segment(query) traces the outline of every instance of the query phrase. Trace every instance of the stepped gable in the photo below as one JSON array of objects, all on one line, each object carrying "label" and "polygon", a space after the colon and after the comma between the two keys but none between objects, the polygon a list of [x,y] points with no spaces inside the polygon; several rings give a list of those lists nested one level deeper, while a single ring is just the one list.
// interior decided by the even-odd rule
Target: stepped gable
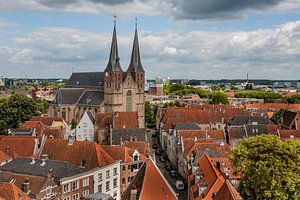
[{"label": "stepped gable", "polygon": [[32,199],[19,188],[14,184],[10,183],[0,183],[0,199],[13,200],[30,200]]},{"label": "stepped gable", "polygon": [[85,161],[86,165],[85,166],[86,168],[91,169],[98,167],[102,167],[111,164],[115,162],[115,160],[105,152],[101,146],[94,142],[80,141],[68,142],[67,140],[59,139],[47,139],[47,140],[41,154],[48,154],[49,159],[56,160],[66,161],[76,165],[81,165],[82,161]]},{"label": "stepped gable", "polygon": [[104,72],[74,72],[76,73],[72,73],[71,77],[70,77],[65,86],[67,88],[73,88],[73,87],[77,88],[96,87],[104,86]]}]

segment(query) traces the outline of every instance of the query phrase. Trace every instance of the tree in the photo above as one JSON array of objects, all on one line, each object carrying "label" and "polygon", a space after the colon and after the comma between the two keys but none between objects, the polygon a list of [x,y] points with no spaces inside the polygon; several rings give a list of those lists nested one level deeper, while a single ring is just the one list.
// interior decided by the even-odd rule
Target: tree
[{"label": "tree", "polygon": [[40,113],[37,104],[34,100],[29,98],[24,95],[18,94],[14,94],[8,98],[4,98],[0,100],[0,134],[7,134],[7,130],[11,128],[17,128],[19,125],[21,123],[28,120],[33,116],[41,114]]},{"label": "tree", "polygon": [[209,100],[210,98],[209,103],[212,104],[228,104],[229,102],[226,95],[222,92],[214,92],[210,95]]},{"label": "tree", "polygon": [[276,135],[267,135],[262,135],[241,140],[238,146],[232,149],[229,155],[236,172],[237,172],[242,176],[240,188],[241,195],[246,199],[253,200],[260,200],[264,199],[269,200],[293,200],[300,199],[300,141],[294,140],[289,140],[283,143]]},{"label": "tree", "polygon": [[150,103],[148,102],[146,102],[145,105],[145,121],[146,127],[150,128],[155,127],[155,120],[154,111]]},{"label": "tree", "polygon": [[71,130],[75,129],[77,125],[77,121],[76,123],[75,119],[72,119],[71,124]]}]

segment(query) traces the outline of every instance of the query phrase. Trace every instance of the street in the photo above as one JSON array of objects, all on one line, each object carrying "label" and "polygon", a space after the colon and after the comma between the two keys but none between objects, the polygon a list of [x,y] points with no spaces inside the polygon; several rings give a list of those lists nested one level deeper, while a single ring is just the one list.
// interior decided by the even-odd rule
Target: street
[{"label": "street", "polygon": [[[178,180],[183,180],[183,179],[179,177],[177,178],[172,178],[169,173],[164,167],[166,163],[170,163],[169,161],[165,161],[164,163],[161,162],[158,155],[155,155],[155,153],[156,149],[151,148],[153,147],[153,144],[158,144],[158,148],[157,149],[161,149],[160,146],[158,139],[158,135],[157,137],[152,137],[152,136],[155,132],[155,130],[150,130],[150,132],[146,132],[151,151],[155,157],[156,164],[160,170],[164,177],[168,182],[169,184],[178,195],[179,193],[178,199],[181,200],[187,200],[187,188],[186,184],[184,190],[178,191],[175,186],[175,182]],[[177,174],[179,175],[178,171]]]}]

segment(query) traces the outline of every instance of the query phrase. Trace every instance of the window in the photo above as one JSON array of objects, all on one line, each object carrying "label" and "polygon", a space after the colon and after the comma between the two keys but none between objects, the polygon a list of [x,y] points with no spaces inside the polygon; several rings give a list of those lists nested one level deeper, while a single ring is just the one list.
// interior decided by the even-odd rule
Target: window
[{"label": "window", "polygon": [[98,175],[98,182],[101,182],[103,180],[102,175],[102,173],[101,173],[99,174]]},{"label": "window", "polygon": [[117,186],[117,178],[113,179],[113,188],[116,188]]},{"label": "window", "polygon": [[64,194],[70,192],[70,189],[69,184],[65,184],[67,185],[63,185],[63,192]]},{"label": "window", "polygon": [[[79,189],[79,181],[74,181],[76,182],[72,182],[72,191]],[[73,194],[73,196],[74,196],[74,195]]]},{"label": "window", "polygon": [[110,178],[110,171],[108,169],[106,172],[106,178]]},{"label": "window", "polygon": [[67,197],[65,197],[64,200],[71,200],[71,197],[69,196]]},{"label": "window", "polygon": [[117,168],[114,168],[113,170],[113,174],[114,176],[117,175]]},{"label": "window", "polygon": [[83,197],[84,197],[89,194],[89,190],[85,190],[84,192],[83,190]]},{"label": "window", "polygon": [[122,169],[124,172],[126,170],[126,166],[123,166]]},{"label": "window", "polygon": [[132,92],[129,90],[126,95],[126,110],[127,112],[131,112],[132,110]]},{"label": "window", "polygon": [[46,195],[50,195],[52,192],[52,187],[50,186],[49,185],[46,189]]},{"label": "window", "polygon": [[89,177],[85,178],[83,180],[83,187],[89,186]]},{"label": "window", "polygon": [[113,194],[114,199],[116,196],[117,198],[117,194],[116,190]]},{"label": "window", "polygon": [[122,184],[125,184],[125,178],[122,179]]},{"label": "window", "polygon": [[110,190],[109,184],[110,186],[110,181],[107,181],[106,184],[106,192]]},{"label": "window", "polygon": [[102,193],[102,184],[99,184],[98,187],[98,192],[101,193]]},{"label": "window", "polygon": [[75,194],[72,196],[72,200],[79,200],[79,194],[77,194],[79,193]]}]

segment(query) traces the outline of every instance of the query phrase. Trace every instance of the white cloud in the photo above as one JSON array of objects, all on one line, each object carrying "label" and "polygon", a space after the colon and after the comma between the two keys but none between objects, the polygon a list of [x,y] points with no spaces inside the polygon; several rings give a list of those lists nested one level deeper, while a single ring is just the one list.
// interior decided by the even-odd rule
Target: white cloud
[{"label": "white cloud", "polygon": [[[249,32],[236,31],[228,32],[217,31],[211,32],[206,31],[154,32],[139,32],[142,61],[148,77],[152,78],[159,75],[169,76],[175,78],[197,78],[202,79],[243,78],[247,72],[254,78],[285,79],[299,79],[300,69],[300,20],[269,29],[262,29]],[[92,32],[66,28],[53,28],[49,27],[37,30],[31,33],[12,39],[7,46],[0,46],[0,70],[8,75],[15,76],[24,76],[23,72],[32,77],[68,77],[73,67],[75,71],[102,71],[107,63],[111,39],[111,33]],[[122,68],[126,71],[129,61],[133,39],[132,36],[118,35],[118,42]]]}]

